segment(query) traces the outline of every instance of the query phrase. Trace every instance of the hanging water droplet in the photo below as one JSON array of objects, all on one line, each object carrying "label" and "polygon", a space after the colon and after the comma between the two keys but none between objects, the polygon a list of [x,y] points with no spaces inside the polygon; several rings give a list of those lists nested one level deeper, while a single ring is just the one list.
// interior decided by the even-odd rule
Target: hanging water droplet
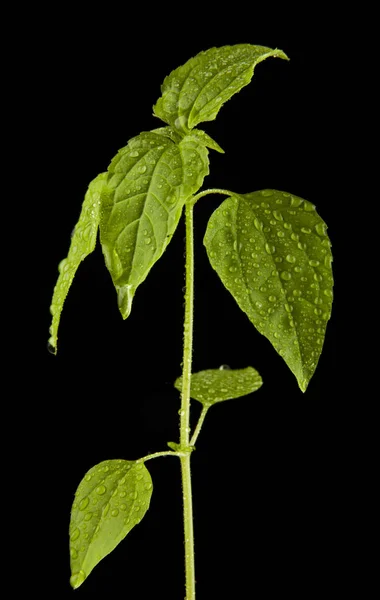
[{"label": "hanging water droplet", "polygon": [[56,355],[57,351],[56,347],[54,344],[55,342],[54,337],[50,337],[47,343],[47,348],[48,352],[54,355]]},{"label": "hanging water droplet", "polygon": [[106,493],[106,491],[107,491],[105,486],[103,485],[101,485],[96,488],[96,492],[98,495],[102,495]]},{"label": "hanging water droplet", "polygon": [[296,261],[296,257],[292,256],[294,255],[288,254],[286,257],[286,261],[290,263],[295,263]]},{"label": "hanging water droplet", "polygon": [[231,370],[231,367],[230,366],[226,364],[222,364],[221,366],[220,364],[219,370],[223,371],[224,370]]},{"label": "hanging water droplet", "polygon": [[288,281],[292,278],[291,273],[287,271],[285,271],[281,272],[281,275],[280,275],[283,280]]},{"label": "hanging water droplet", "polygon": [[324,264],[326,268],[330,268],[331,267],[332,257],[330,256],[326,256],[324,259]]},{"label": "hanging water droplet", "polygon": [[73,574],[70,578],[70,585],[75,589],[79,587],[85,580],[86,579],[86,575],[84,571],[82,570],[78,572]]}]

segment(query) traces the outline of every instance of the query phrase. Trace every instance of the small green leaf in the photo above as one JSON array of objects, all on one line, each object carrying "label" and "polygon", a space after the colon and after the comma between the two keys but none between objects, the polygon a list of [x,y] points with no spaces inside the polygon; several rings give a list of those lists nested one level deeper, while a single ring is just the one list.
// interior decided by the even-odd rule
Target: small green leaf
[{"label": "small green leaf", "polygon": [[214,120],[222,105],[251,81],[255,66],[262,61],[269,57],[288,58],[281,50],[246,44],[237,45],[212,48],[200,53],[175,70],[165,79],[161,88],[162,95],[154,107],[154,114],[165,122],[180,131],[186,133],[200,123],[206,121]]},{"label": "small green leaf", "polygon": [[79,219],[72,235],[71,243],[67,258],[61,261],[59,265],[59,276],[54,290],[51,307],[52,321],[50,329],[50,336],[48,344],[49,350],[56,355],[57,349],[57,345],[58,329],[63,305],[77,270],[81,261],[89,255],[95,248],[100,216],[101,195],[107,175],[106,173],[102,173],[95,178],[90,184],[83,203],[81,213]]},{"label": "small green leaf", "polygon": [[274,190],[263,190],[243,195],[235,194],[223,202],[210,218],[204,240],[211,265],[217,272],[223,283],[259,332],[268,338],[276,350],[283,358],[296,377],[301,390],[305,391],[317,365],[322,348],[327,323],[331,313],[333,280],[331,265],[332,259],[329,239],[326,233],[326,225],[316,212],[314,205],[296,196]]},{"label": "small green leaf", "polygon": [[[206,406],[210,406],[219,402],[244,396],[253,392],[260,388],[263,382],[258,372],[250,366],[244,369],[228,369],[206,370],[191,374],[191,389],[190,394],[191,398],[197,400]],[[182,377],[179,377],[174,384],[180,392],[182,388]]]},{"label": "small green leaf", "polygon": [[148,509],[152,492],[152,483],[150,475],[144,464],[133,461],[117,460],[107,460],[100,463],[88,471],[79,485],[75,495],[71,514],[70,529],[70,562],[72,575],[70,581],[73,588],[79,587],[88,576],[94,567],[120,543],[134,526],[140,522]]},{"label": "small green leaf", "polygon": [[151,132],[145,132],[132,139],[125,148],[121,149],[110,165],[106,191],[102,198],[102,210],[100,226],[101,242],[106,262],[118,294],[118,302],[121,313],[124,319],[129,316],[134,295],[137,288],[145,279],[153,265],[162,255],[173,235],[178,224],[185,201],[201,187],[204,178],[208,173],[208,152],[206,147],[198,143],[197,139],[191,135],[183,137],[179,144],[174,143],[170,137],[170,131],[166,131],[164,135]]}]

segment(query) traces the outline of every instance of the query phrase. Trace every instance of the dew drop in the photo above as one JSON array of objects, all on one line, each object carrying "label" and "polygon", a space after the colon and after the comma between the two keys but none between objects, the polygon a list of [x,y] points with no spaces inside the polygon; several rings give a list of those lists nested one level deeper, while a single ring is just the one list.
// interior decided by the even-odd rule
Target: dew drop
[{"label": "dew drop", "polygon": [[285,271],[281,272],[281,275],[280,275],[283,280],[288,281],[292,278],[291,273],[287,271]]},{"label": "dew drop", "polygon": [[278,231],[277,234],[278,237],[283,238],[285,235],[286,234],[282,231]]},{"label": "dew drop", "polygon": [[276,249],[274,245],[271,245],[267,243],[265,245],[265,249],[268,255],[269,253],[270,255],[274,253]]},{"label": "dew drop", "polygon": [[96,493],[99,495],[104,495],[106,491],[106,487],[103,485],[101,485],[96,488]]},{"label": "dew drop", "polygon": [[147,168],[145,165],[142,165],[138,167],[138,172],[142,174],[146,172]]},{"label": "dew drop", "polygon": [[279,221],[283,221],[283,217],[281,213],[282,212],[280,212],[276,210],[274,212],[273,210],[273,215],[276,220]]},{"label": "dew drop", "polygon": [[58,266],[58,270],[60,273],[64,271],[67,264],[67,260],[66,258],[62,260],[61,260]]},{"label": "dew drop", "polygon": [[76,559],[78,557],[78,553],[76,549],[75,548],[71,548],[70,551],[70,555],[72,559]]},{"label": "dew drop", "polygon": [[301,233],[302,232],[305,234],[309,234],[311,233],[311,229],[306,227],[302,227],[301,229]]},{"label": "dew drop", "polygon": [[70,538],[71,539],[69,540],[74,541],[78,539],[80,535],[80,531],[79,528],[77,528],[71,533]]},{"label": "dew drop", "polygon": [[146,237],[148,238],[145,238],[145,244],[147,245],[151,244],[151,240],[152,241],[150,237]]},{"label": "dew drop", "polygon": [[314,205],[310,202],[306,200],[304,202],[303,209],[308,212],[311,212],[315,210],[315,205]]},{"label": "dew drop", "polygon": [[87,481],[90,481],[92,479],[93,475],[94,474],[88,473],[87,473],[84,478],[86,482]]},{"label": "dew drop", "polygon": [[303,200],[299,198],[292,195],[291,196],[291,200],[290,205],[293,207],[298,207],[302,204]]},{"label": "dew drop", "polygon": [[270,295],[268,299],[269,301],[273,303],[276,302],[277,298],[276,296],[272,295]]},{"label": "dew drop", "polygon": [[298,242],[299,238],[299,235],[295,233],[292,233],[291,235],[291,239],[294,241]]},{"label": "dew drop", "polygon": [[118,516],[119,512],[120,511],[116,508],[111,511],[111,516],[115,517]]},{"label": "dew drop", "polygon": [[273,190],[266,189],[261,191],[261,195],[265,197],[269,197],[273,196]]},{"label": "dew drop", "polygon": [[89,498],[87,497],[86,497],[82,499],[79,505],[79,510],[83,511],[88,506],[89,502]]},{"label": "dew drop", "polygon": [[324,224],[320,223],[319,222],[316,226],[315,224],[315,229],[318,235],[323,236],[327,235],[326,234],[326,227]]},{"label": "dew drop", "polygon": [[317,260],[310,260],[309,263],[310,266],[315,267],[319,266],[320,262]]},{"label": "dew drop", "polygon": [[326,288],[323,292],[325,296],[329,297],[330,299],[333,295],[333,294],[331,290],[327,289]]},{"label": "dew drop", "polygon": [[293,264],[294,263],[296,262],[296,258],[293,255],[289,254],[286,257],[286,261]]},{"label": "dew drop", "polygon": [[254,218],[254,225],[257,230],[261,232],[263,228],[263,223],[256,218]]},{"label": "dew drop", "polygon": [[91,512],[87,512],[84,518],[85,521],[90,521],[93,515],[93,513]]},{"label": "dew drop", "polygon": [[295,268],[294,266],[294,270],[297,274],[298,273],[302,272],[302,268],[297,266]]},{"label": "dew drop", "polygon": [[55,355],[57,351],[55,345],[54,346],[54,341],[55,341],[53,337],[50,337],[47,344],[47,349],[49,353]]},{"label": "dew drop", "polygon": [[130,156],[133,157],[137,157],[139,156],[139,152],[137,150],[133,150],[130,152]]},{"label": "dew drop", "polygon": [[230,266],[229,269],[230,272],[236,272],[237,270],[238,269],[234,266]]},{"label": "dew drop", "polygon": [[226,364],[222,364],[219,368],[219,370],[223,371],[224,370],[231,370],[231,367],[230,366]]}]

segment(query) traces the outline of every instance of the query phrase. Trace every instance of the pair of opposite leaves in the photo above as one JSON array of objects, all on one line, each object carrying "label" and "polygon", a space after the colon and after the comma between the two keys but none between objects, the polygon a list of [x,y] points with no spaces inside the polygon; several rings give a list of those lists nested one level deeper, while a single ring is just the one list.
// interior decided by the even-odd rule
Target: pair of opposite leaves
[{"label": "pair of opposite leaves", "polygon": [[[134,293],[166,248],[177,226],[184,206],[200,188],[208,171],[208,148],[224,152],[205,132],[194,128],[200,122],[214,119],[223,103],[251,81],[255,65],[271,55],[287,59],[283,52],[258,46],[239,45],[212,49],[201,53],[165,78],[161,96],[153,110],[168,126],[135,136],[114,158],[107,170],[91,182],[72,238],[68,256],[59,265],[60,274],[54,292],[51,310],[53,316],[49,342],[52,352],[56,352],[58,327],[63,304],[79,264],[95,248],[98,226],[105,260],[117,292],[119,307],[124,319],[130,314]],[[290,194],[272,190],[263,190],[249,194],[232,193],[211,216],[204,240],[210,262],[229,291],[257,329],[268,338],[296,376],[300,387],[304,392],[314,371],[321,351],[326,325],[331,312],[332,292],[331,253],[325,225],[312,204]],[[101,559],[110,552],[142,518],[149,506],[152,489],[150,475],[142,461],[111,460],[103,462],[89,470],[76,491],[70,522],[71,584],[77,588]],[[259,388],[262,382],[256,370],[249,368],[235,371],[204,371],[192,375],[191,396],[208,407],[215,403],[247,394]],[[174,385],[181,390],[181,377]]]},{"label": "pair of opposite leaves", "polygon": [[[201,53],[174,71],[164,80],[161,96],[154,107],[154,114],[166,122],[167,126],[135,136],[113,159],[106,173],[102,173],[92,181],[86,194],[79,220],[74,230],[68,255],[59,265],[60,274],[55,288],[51,307],[52,317],[49,344],[52,351],[56,352],[58,327],[63,304],[79,264],[95,247],[98,228],[105,261],[117,291],[119,308],[124,319],[129,316],[136,288],[144,281],[155,262],[162,256],[176,229],[184,206],[201,188],[204,178],[209,172],[208,148],[224,152],[206,133],[195,128],[201,121],[214,120],[222,104],[251,81],[255,65],[271,56],[287,59],[282,51],[259,46],[242,44],[211,49]],[[263,190],[247,194],[232,193],[211,216],[204,240],[210,262],[227,288],[258,331],[267,337],[295,375],[301,389],[305,391],[319,359],[332,303],[332,279],[330,242],[326,234],[326,225],[316,212],[314,205],[296,196],[274,190]]]}]

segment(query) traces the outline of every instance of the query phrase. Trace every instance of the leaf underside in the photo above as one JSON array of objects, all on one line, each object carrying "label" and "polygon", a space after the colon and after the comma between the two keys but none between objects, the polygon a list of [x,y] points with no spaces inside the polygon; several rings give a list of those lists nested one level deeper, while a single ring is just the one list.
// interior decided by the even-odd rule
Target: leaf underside
[{"label": "leaf underside", "polygon": [[52,323],[50,329],[49,348],[51,352],[55,354],[57,350],[58,329],[62,310],[68,292],[81,261],[85,259],[95,248],[100,217],[101,194],[104,186],[107,175],[105,172],[97,176],[90,184],[83,203],[79,219],[73,232],[70,246],[67,258],[61,261],[59,268],[59,276],[54,291],[50,309],[52,316]]},{"label": "leaf underside", "polygon": [[162,255],[173,235],[178,224],[186,199],[193,194],[201,187],[204,178],[208,173],[208,151],[205,145],[199,143],[198,139],[191,134],[184,136],[178,144],[174,142],[169,128],[161,133],[145,132],[132,139],[125,148],[121,149],[108,168],[107,187],[103,195],[100,228],[100,237],[105,260],[118,294],[119,308],[124,319],[129,316],[134,295],[137,288],[145,279],[153,265]]},{"label": "leaf underside", "polygon": [[281,50],[247,44],[238,45],[213,48],[200,53],[172,72],[165,79],[161,87],[162,95],[153,108],[155,115],[179,131],[186,133],[200,123],[206,121],[214,120],[222,105],[251,81],[255,66],[262,61],[269,57],[288,58]]},{"label": "leaf underside", "polygon": [[91,468],[86,474],[77,489],[71,513],[70,530],[70,562],[72,575],[70,581],[73,588],[79,587],[97,564],[119,544],[134,526],[140,522],[148,509],[152,492],[152,483],[150,475],[144,464],[133,461],[117,460],[106,460]]},{"label": "leaf underside", "polygon": [[[262,384],[262,380],[258,372],[253,367],[248,367],[244,369],[216,369],[200,371],[191,375],[191,386],[190,397],[202,403],[204,406],[210,406],[219,402],[244,396],[258,390]],[[175,381],[175,386],[180,392],[182,389],[182,376]]]},{"label": "leaf underside", "polygon": [[276,350],[280,354],[296,377],[301,390],[305,391],[317,365],[322,348],[327,323],[331,313],[333,289],[331,244],[326,232],[327,227],[316,211],[314,205],[296,196],[275,190],[263,190],[247,194],[235,194],[225,200],[216,210],[210,218],[204,240],[210,262],[225,286],[259,332],[268,338]]}]

